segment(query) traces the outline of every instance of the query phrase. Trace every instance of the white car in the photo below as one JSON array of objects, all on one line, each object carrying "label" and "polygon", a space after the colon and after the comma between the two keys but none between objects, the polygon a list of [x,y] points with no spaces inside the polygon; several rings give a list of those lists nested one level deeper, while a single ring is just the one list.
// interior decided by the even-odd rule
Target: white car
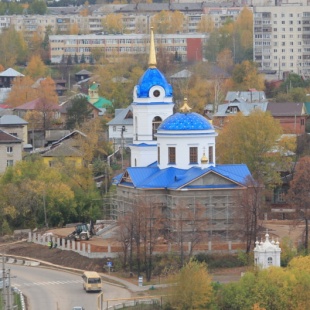
[{"label": "white car", "polygon": [[76,306],[71,309],[73,310],[85,310],[85,308],[81,306]]}]

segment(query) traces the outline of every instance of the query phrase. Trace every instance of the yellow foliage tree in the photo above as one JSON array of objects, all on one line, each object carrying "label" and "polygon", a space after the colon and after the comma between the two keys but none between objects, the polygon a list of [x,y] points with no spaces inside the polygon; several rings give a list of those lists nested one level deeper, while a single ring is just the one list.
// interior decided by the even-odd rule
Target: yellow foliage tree
[{"label": "yellow foliage tree", "polygon": [[264,75],[260,74],[259,73],[256,64],[247,60],[241,63],[236,65],[233,70],[232,77],[233,90],[237,90],[240,91],[245,90],[249,90],[250,88],[254,88],[258,90],[264,90],[265,88],[264,79]]},{"label": "yellow foliage tree", "polygon": [[251,10],[246,7],[244,7],[234,24],[234,31],[238,32],[240,34],[241,40],[241,44],[243,48],[251,48],[253,45],[253,14]]},{"label": "yellow foliage tree", "polygon": [[[217,159],[218,163],[245,163],[248,167],[255,179],[260,180],[267,186],[280,183],[280,173],[281,169],[289,169],[289,164],[291,159],[283,157],[281,153],[271,153],[277,144],[277,140],[281,137],[282,129],[278,121],[273,118],[270,113],[266,113],[259,109],[255,109],[247,117],[240,113],[229,117],[229,120],[220,133],[217,139]],[[274,169],[275,165],[279,169]]]},{"label": "yellow foliage tree", "polygon": [[217,55],[216,61],[217,59],[217,65],[221,68],[227,71],[231,70],[231,67],[232,69],[234,62],[233,63],[232,51],[229,49],[227,48],[223,50]]},{"label": "yellow foliage tree", "polygon": [[123,33],[124,28],[123,23],[123,16],[122,14],[118,14],[110,13],[112,14],[108,14],[102,21],[104,29],[109,33]]},{"label": "yellow foliage tree", "polygon": [[207,305],[211,300],[213,293],[211,282],[211,278],[207,271],[207,267],[205,263],[200,263],[191,259],[180,271],[172,280],[176,284],[171,287],[169,298],[169,302],[173,309],[208,309]]},{"label": "yellow foliage tree", "polygon": [[41,78],[39,77],[44,77],[47,75],[48,71],[48,69],[43,62],[40,56],[38,55],[33,55],[30,60],[27,66],[25,72],[27,76],[28,74],[31,78],[36,79]]},{"label": "yellow foliage tree", "polygon": [[184,16],[181,12],[177,11],[173,12],[169,11],[161,11],[153,16],[152,21],[151,19],[151,24],[154,28],[154,32],[159,34],[163,34],[176,33],[179,31],[182,31],[183,28]]},{"label": "yellow foliage tree", "polygon": [[197,27],[197,31],[200,32],[204,33],[208,33],[213,31],[215,26],[212,17],[209,15],[202,15],[201,19],[198,24]]},{"label": "yellow foliage tree", "polygon": [[79,34],[79,25],[77,23],[73,23],[71,24],[70,25],[70,35],[75,35]]},{"label": "yellow foliage tree", "polygon": [[31,86],[35,83],[34,82],[29,76],[24,76],[26,77],[18,77],[13,80],[12,88],[5,102],[11,107],[13,108],[21,105],[25,103],[33,100],[37,98],[37,94],[35,89]]}]

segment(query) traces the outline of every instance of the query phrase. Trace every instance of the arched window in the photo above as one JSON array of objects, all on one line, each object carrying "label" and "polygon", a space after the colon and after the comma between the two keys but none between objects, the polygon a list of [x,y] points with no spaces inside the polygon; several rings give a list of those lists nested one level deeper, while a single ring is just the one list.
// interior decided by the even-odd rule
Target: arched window
[{"label": "arched window", "polygon": [[157,140],[156,136],[155,135],[157,132],[158,127],[159,127],[162,122],[162,119],[158,116],[157,116],[153,118],[152,123],[152,138],[153,140]]}]

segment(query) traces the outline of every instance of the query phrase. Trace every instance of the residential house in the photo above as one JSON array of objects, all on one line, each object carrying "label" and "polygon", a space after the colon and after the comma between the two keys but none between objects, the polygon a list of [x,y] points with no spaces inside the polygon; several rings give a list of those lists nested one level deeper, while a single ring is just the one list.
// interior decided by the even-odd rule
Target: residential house
[{"label": "residential house", "polygon": [[23,145],[28,144],[28,122],[16,115],[4,115],[0,117],[0,129],[20,139],[21,140]]},{"label": "residential house", "polygon": [[[61,121],[62,127],[66,124],[67,114],[68,109],[72,107],[72,100],[75,100],[73,99],[80,96],[88,99],[89,98],[85,95],[80,93],[78,94],[73,96],[68,99],[67,101],[63,102],[59,105],[60,109],[59,111],[61,115]],[[98,117],[102,115],[103,114],[102,109],[97,108],[96,106],[87,101],[88,107],[91,112],[89,119],[93,119]]]},{"label": "residential house", "polygon": [[228,92],[225,99],[227,103],[219,104],[217,112],[213,116],[213,125],[219,127],[224,127],[227,122],[229,121],[229,117],[233,116],[239,112],[241,112],[245,115],[249,115],[254,109],[259,109],[265,112],[267,109],[268,102],[265,96],[265,93],[261,91],[252,90],[245,92]]},{"label": "residential house", "polygon": [[92,74],[90,71],[84,69],[76,73],[75,74],[75,79],[77,82],[85,80],[90,78]]},{"label": "residential house", "polygon": [[107,123],[108,127],[109,135],[109,140],[112,141],[115,146],[118,145],[123,145],[134,142],[133,141],[133,121],[132,106],[130,106],[124,109],[115,109],[115,116],[111,121]]},{"label": "residential house", "polygon": [[269,111],[273,117],[279,121],[284,133],[289,134],[302,134],[306,132],[306,123],[308,115],[307,116],[304,103],[288,102],[269,102],[268,104],[267,111]]},{"label": "residential house", "polygon": [[22,140],[17,137],[14,135],[8,133],[3,130],[0,129],[0,173],[3,173],[6,169],[7,167],[15,165],[15,163],[22,160],[22,150],[23,152]]},{"label": "residential house", "polygon": [[8,68],[8,69],[0,73],[0,88],[11,88],[13,81],[16,77],[24,77],[24,75],[13,69],[12,68]]},{"label": "residential house", "polygon": [[41,155],[43,158],[44,163],[51,167],[57,163],[63,161],[70,164],[74,167],[81,167],[83,164],[83,153],[80,149],[81,142],[78,138],[84,138],[87,136],[81,132],[77,130],[72,131],[72,132],[55,142],[49,147],[41,152]]},{"label": "residential house", "polygon": [[48,102],[41,98],[36,99],[31,101],[23,104],[13,109],[13,113],[19,117],[24,118],[27,112],[31,112],[35,111],[38,112],[38,116],[34,115],[29,121],[29,127],[28,125],[29,135],[29,143],[33,145],[34,148],[43,146],[46,144],[45,137],[45,130],[51,129],[58,126],[58,125],[61,120],[60,107],[56,104]]}]

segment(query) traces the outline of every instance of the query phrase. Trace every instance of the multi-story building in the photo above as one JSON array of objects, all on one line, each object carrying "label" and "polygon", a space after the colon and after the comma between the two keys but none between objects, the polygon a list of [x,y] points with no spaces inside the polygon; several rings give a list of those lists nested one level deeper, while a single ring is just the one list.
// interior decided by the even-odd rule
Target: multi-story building
[{"label": "multi-story building", "polygon": [[295,5],[289,4],[289,5],[257,7],[254,8],[254,61],[258,63],[259,69],[264,72],[274,72],[280,80],[285,74],[291,72],[304,76],[306,78],[310,78],[310,7],[301,3]]},{"label": "multi-story building", "polygon": [[[49,37],[50,43],[50,55],[52,63],[59,63],[67,58],[67,57],[77,55],[78,59],[79,59],[84,55],[86,62],[90,61],[91,54],[93,49],[100,49],[103,56],[110,59],[119,57],[130,54],[134,55],[139,54],[145,54],[147,51],[147,46],[149,42],[149,36],[141,34],[99,35],[90,34],[88,35],[53,35]],[[158,49],[162,49],[174,55],[177,53],[178,57],[180,57],[182,61],[196,61],[202,60],[203,53],[202,49],[208,38],[207,34],[192,33],[190,34],[173,34],[157,35],[155,39]]]},{"label": "multi-story building", "polygon": [[173,12],[178,11],[182,13],[184,17],[183,28],[180,32],[187,33],[192,33],[197,32],[197,28],[199,23],[204,16],[210,16],[214,22],[215,27],[220,27],[228,18],[235,20],[243,8],[244,4],[239,1],[232,2],[199,2],[195,3],[191,2],[185,3],[145,3],[121,5],[113,5],[95,6],[89,10],[90,15],[86,16],[81,16],[81,10],[74,7],[60,8],[49,8],[47,15],[20,15],[4,16],[0,18],[0,31],[12,25],[18,31],[24,31],[29,37],[32,33],[37,32],[43,37],[46,27],[49,26],[53,34],[85,34],[103,32],[103,21],[108,14],[120,14],[122,18],[123,32],[130,33],[148,33],[153,19],[156,14],[162,11],[169,11]]}]

